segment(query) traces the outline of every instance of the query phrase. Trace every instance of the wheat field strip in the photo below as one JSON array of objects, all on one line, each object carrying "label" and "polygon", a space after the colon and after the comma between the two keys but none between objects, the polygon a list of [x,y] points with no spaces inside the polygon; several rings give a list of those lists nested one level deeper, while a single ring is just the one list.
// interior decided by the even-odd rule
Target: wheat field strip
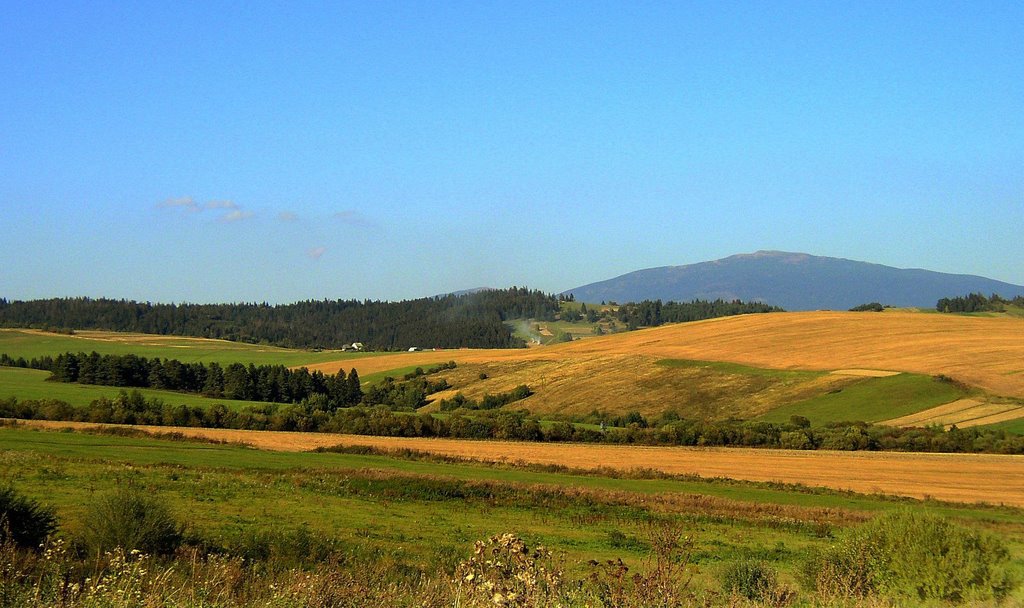
[{"label": "wheat field strip", "polygon": [[961,427],[980,426],[999,423],[1024,418],[1024,405],[1016,408],[967,420],[957,424]]},{"label": "wheat field strip", "polygon": [[933,423],[937,423],[948,418],[958,419],[964,412],[973,410],[986,405],[983,401],[971,398],[965,398],[905,416],[881,422],[881,424],[893,426],[921,426]]},{"label": "wheat field strip", "polygon": [[[610,468],[620,470],[649,469],[671,474],[690,474],[704,477],[789,483],[866,493],[877,493],[967,503],[1003,504],[1024,508],[1024,456],[981,454],[939,454],[880,452],[793,451],[738,448],[697,448],[454,440],[450,439],[383,437],[310,433],[142,426],[138,428],[152,432],[176,432],[186,436],[242,443],[261,449],[284,451],[304,451],[339,445],[370,446],[385,449],[407,449],[482,461],[558,465],[581,469]],[[85,428],[102,426],[88,423],[25,421],[24,425],[46,428]]]},{"label": "wheat field strip", "polygon": [[967,398],[880,423],[892,426],[924,426],[932,424],[940,424],[948,427],[954,424],[961,428],[991,424],[1024,417],[1024,406],[1012,403],[990,403],[974,399]]}]

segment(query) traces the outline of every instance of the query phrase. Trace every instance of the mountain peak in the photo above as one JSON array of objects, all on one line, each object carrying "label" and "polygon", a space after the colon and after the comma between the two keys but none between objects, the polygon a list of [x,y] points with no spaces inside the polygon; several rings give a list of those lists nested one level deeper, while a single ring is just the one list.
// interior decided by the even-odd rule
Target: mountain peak
[{"label": "mountain peak", "polygon": [[759,250],[755,252],[747,254],[736,254],[723,259],[726,260],[763,259],[776,259],[792,263],[797,263],[806,261],[812,258],[819,257],[804,253],[779,251],[777,250]]},{"label": "mountain peak", "polygon": [[872,263],[793,252],[760,250],[753,253],[738,254],[717,260],[686,265],[661,267],[635,271],[612,279],[578,287],[564,292],[583,302],[661,300],[689,301],[695,299],[760,301],[790,310],[836,309],[845,310],[863,303],[875,301],[899,307],[933,307],[938,299],[975,292],[994,293],[1009,297],[1024,294],[1024,287],[977,276],[949,274],[917,269],[900,269]]}]

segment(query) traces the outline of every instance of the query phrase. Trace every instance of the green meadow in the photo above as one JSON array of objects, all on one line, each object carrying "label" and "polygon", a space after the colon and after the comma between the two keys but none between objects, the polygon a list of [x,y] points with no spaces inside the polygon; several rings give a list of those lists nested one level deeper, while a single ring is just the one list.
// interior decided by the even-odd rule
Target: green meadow
[{"label": "green meadow", "polygon": [[903,373],[893,376],[861,379],[836,391],[823,394],[798,402],[781,406],[758,418],[770,422],[785,422],[792,416],[804,416],[816,426],[838,421],[853,421],[878,422],[910,414],[956,400],[966,393],[953,384],[918,374]]},{"label": "green meadow", "polygon": [[121,355],[132,354],[140,357],[174,359],[184,362],[195,362],[227,364],[238,362],[245,364],[299,366],[358,357],[372,356],[379,353],[361,353],[337,351],[315,351],[248,344],[228,341],[181,337],[122,334],[114,332],[87,332],[71,335],[12,329],[0,329],[0,353],[6,353],[14,358],[22,357],[29,359],[45,356],[54,356],[67,352],[97,352],[101,354]]},{"label": "green meadow", "polygon": [[90,385],[47,381],[51,374],[47,371],[18,368],[0,367],[0,398],[16,397],[20,400],[37,400],[52,399],[66,402],[77,407],[87,406],[95,400],[103,397],[114,399],[122,392],[136,390],[148,399],[160,399],[169,405],[183,405],[206,408],[218,403],[223,404],[230,409],[239,410],[249,406],[266,406],[266,403],[251,401],[208,398],[195,394],[145,388],[137,389],[129,389],[110,386]]},{"label": "green meadow", "polygon": [[1008,541],[1014,569],[1024,568],[1024,512],[1018,509],[916,501],[788,486],[692,478],[613,478],[593,474],[363,454],[268,452],[233,445],[0,427],[0,472],[22,492],[56,510],[63,534],[72,537],[80,531],[85,507],[94,497],[129,483],[165,500],[186,524],[190,535],[230,551],[244,552],[253,540],[269,533],[308,533],[346,551],[352,559],[379,559],[381,554],[404,568],[428,572],[449,571],[470,555],[474,541],[503,533],[515,533],[533,544],[549,546],[564,560],[567,572],[586,573],[589,560],[623,559],[630,567],[640,567],[650,551],[649,528],[653,521],[676,526],[695,540],[693,563],[699,584],[711,587],[723,564],[742,559],[767,560],[787,584],[796,586],[796,572],[810,551],[827,546],[837,534],[878,514],[913,507],[998,533]]}]

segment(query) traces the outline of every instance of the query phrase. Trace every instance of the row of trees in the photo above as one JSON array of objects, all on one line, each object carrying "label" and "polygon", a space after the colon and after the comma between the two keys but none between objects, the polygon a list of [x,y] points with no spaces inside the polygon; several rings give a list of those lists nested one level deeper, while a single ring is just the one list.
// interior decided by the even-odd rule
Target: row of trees
[{"label": "row of trees", "polygon": [[667,323],[674,323],[694,321],[726,316],[752,313],[781,312],[782,308],[757,302],[729,301],[719,299],[712,301],[696,299],[689,302],[650,300],[619,305],[612,304],[613,309],[602,307],[588,306],[584,303],[578,308],[564,308],[559,316],[561,320],[573,322],[582,321],[597,323],[601,321],[621,322],[629,329],[658,326]]},{"label": "row of trees", "polygon": [[505,290],[486,290],[470,294],[441,296],[396,302],[341,300],[307,301],[284,305],[260,303],[202,304],[159,304],[110,299],[64,298],[29,301],[10,301],[0,298],[0,327],[63,328],[105,330],[215,338],[254,343],[266,343],[298,348],[340,348],[357,341],[374,350],[397,350],[415,346],[445,348],[471,347],[486,348],[508,348],[525,346],[522,340],[515,337],[503,321],[520,318],[554,320],[559,308],[558,297],[528,288],[513,287]]},{"label": "row of trees", "polygon": [[23,359],[14,360],[5,353],[0,356],[0,365],[15,365],[51,371],[51,380],[62,382],[135,388],[151,388],[200,394],[212,398],[287,403],[298,403],[316,396],[327,410],[359,404],[364,399],[358,374],[354,367],[347,375],[343,369],[335,375],[326,375],[319,371],[310,372],[307,368],[289,369],[281,365],[261,365],[234,363],[224,366],[214,362],[207,364],[200,362],[187,363],[172,359],[148,358],[135,355],[101,355],[95,351],[89,354],[68,352],[52,358],[48,356],[27,361]]},{"label": "row of trees", "polygon": [[417,368],[400,381],[389,377],[363,391],[355,367],[346,375],[343,369],[335,375],[326,375],[319,371],[310,372],[307,368],[289,369],[280,365],[261,365],[234,363],[224,366],[217,363],[186,363],[171,359],[147,358],[134,355],[101,355],[94,351],[90,354],[69,352],[53,357],[48,356],[27,360],[20,358],[16,360],[5,353],[0,355],[0,365],[34,368],[51,372],[50,381],[135,388],[151,388],[200,394],[206,397],[278,403],[305,403],[314,409],[328,411],[359,405],[371,406],[382,405],[398,410],[413,410],[426,404],[428,395],[451,388],[445,379],[429,380],[426,376],[457,367],[453,360],[427,369]]},{"label": "row of trees", "polygon": [[731,420],[715,421],[677,420],[646,428],[637,423],[603,431],[566,422],[543,426],[525,411],[483,410],[470,413],[458,409],[442,419],[428,414],[398,413],[385,406],[344,408],[331,411],[318,407],[316,398],[290,405],[270,404],[233,411],[220,404],[207,408],[168,404],[159,399],[146,399],[137,391],[123,392],[113,399],[99,398],[88,406],[76,408],[62,401],[0,399],[0,417],[12,418],[287,431],[328,432],[386,436],[459,438],[688,446],[738,446],[795,449],[870,450],[1024,454],[1024,437],[1001,430],[978,427],[944,430],[940,427],[899,428],[855,422],[836,423],[814,428],[798,416],[786,424]]},{"label": "row of trees", "polygon": [[638,327],[653,327],[668,323],[687,322],[727,316],[754,313],[783,312],[782,308],[757,302],[745,302],[738,300],[727,301],[719,299],[711,301],[697,299],[690,302],[680,302],[670,301],[664,303],[660,300],[647,300],[637,303],[631,303],[620,305],[616,314],[618,320],[631,329]]},{"label": "row of trees", "polygon": [[943,298],[937,301],[936,310],[940,312],[953,313],[988,312],[1005,312],[1007,305],[1024,308],[1024,295],[1019,295],[1011,299],[1006,299],[996,294],[987,297],[980,293],[972,293],[968,295],[951,298]]},{"label": "row of trees", "polygon": [[479,401],[467,398],[460,392],[449,399],[441,399],[438,404],[441,411],[451,411],[460,409],[467,410],[493,410],[526,398],[533,394],[532,390],[526,385],[519,385],[510,391],[493,395],[486,392]]}]

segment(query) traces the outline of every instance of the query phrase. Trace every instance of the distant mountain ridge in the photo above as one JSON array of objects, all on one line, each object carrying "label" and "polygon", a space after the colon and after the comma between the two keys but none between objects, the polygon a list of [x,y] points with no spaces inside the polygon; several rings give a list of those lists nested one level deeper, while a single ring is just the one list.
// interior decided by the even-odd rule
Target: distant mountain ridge
[{"label": "distant mountain ridge", "polygon": [[1024,287],[979,276],[942,273],[923,269],[902,269],[873,263],[781,251],[758,251],[690,265],[659,267],[635,271],[607,280],[581,286],[564,291],[581,302],[662,300],[689,301],[695,299],[760,301],[794,311],[824,309],[843,310],[872,301],[899,307],[934,307],[939,299],[976,292],[1012,297],[1024,294]]}]

